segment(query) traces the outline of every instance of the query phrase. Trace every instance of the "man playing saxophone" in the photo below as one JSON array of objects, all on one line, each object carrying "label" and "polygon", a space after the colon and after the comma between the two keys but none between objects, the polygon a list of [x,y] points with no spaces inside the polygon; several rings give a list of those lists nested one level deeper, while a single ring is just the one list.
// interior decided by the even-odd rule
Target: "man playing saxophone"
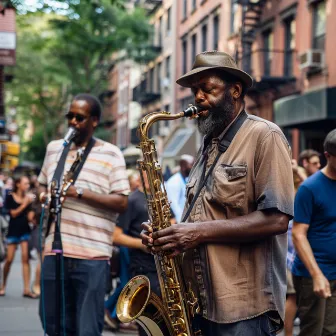
[{"label": "man playing saxophone", "polygon": [[[75,162],[77,150],[92,145],[76,181],[67,191],[62,207],[60,228],[63,247],[64,263],[64,277],[65,317],[62,321],[62,336],[64,327],[67,335],[81,335],[100,336],[104,325],[104,300],[109,268],[108,264],[111,254],[112,239],[117,213],[124,211],[127,206],[127,196],[129,192],[129,185],[125,167],[125,162],[121,152],[116,146],[99,139],[93,139],[93,133],[99,122],[101,111],[100,103],[95,97],[87,94],[79,94],[73,99],[68,112],[65,116],[68,121],[68,126],[74,128],[77,132],[65,161],[64,174],[65,178]],[[45,240],[45,256],[43,264],[45,294],[41,301],[40,317],[43,323],[45,313],[47,334],[51,336],[55,335],[55,289],[56,285],[55,258],[52,251],[54,224]],[[42,169],[38,179],[40,184],[45,187],[49,186],[62,151],[62,140],[53,141],[48,145]]]},{"label": "man playing saxophone", "polygon": [[[197,55],[192,70],[177,80],[177,84],[191,89],[195,97],[195,105],[203,111],[198,114],[197,122],[199,131],[204,135],[203,142],[188,180],[187,187],[187,197],[184,215],[192,202],[193,206],[187,219],[183,222],[153,233],[150,223],[143,223],[142,241],[154,253],[165,251],[172,257],[183,253],[183,264],[182,269],[185,283],[190,283],[199,300],[201,311],[200,323],[202,335],[242,335],[246,336],[263,335],[273,335],[283,327],[286,286],[286,234],[288,223],[293,215],[293,182],[291,166],[291,151],[286,139],[279,127],[270,122],[246,113],[244,109],[244,96],[248,88],[252,87],[252,77],[239,69],[233,59],[224,52],[206,52]],[[243,121],[227,150],[220,154],[220,148],[228,130],[239,118]],[[205,185],[198,194],[198,189],[206,179]],[[199,195],[193,200],[195,194]]]}]

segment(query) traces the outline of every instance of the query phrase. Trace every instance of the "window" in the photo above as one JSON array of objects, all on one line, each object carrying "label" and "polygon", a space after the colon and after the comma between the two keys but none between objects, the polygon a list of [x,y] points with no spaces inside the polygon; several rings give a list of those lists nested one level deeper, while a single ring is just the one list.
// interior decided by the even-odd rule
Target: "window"
[{"label": "window", "polygon": [[161,46],[162,46],[162,18],[161,16],[159,20],[158,33],[158,45]]},{"label": "window", "polygon": [[206,24],[202,26],[202,51],[206,51],[207,49],[207,26]]},{"label": "window", "polygon": [[266,76],[270,76],[271,72],[272,64],[272,59],[273,39],[273,35],[272,30],[268,30],[263,33],[264,57],[264,75]]},{"label": "window", "polygon": [[167,34],[170,32],[171,28],[171,6],[167,11]]},{"label": "window", "polygon": [[293,16],[284,21],[285,35],[285,48],[284,53],[285,51],[284,68],[284,75],[288,77],[292,75],[293,73],[293,51],[295,47],[296,23]]},{"label": "window", "polygon": [[192,62],[194,60],[197,53],[197,35],[195,34],[193,34],[191,39],[192,47],[192,55],[191,53]]},{"label": "window", "polygon": [[192,0],[192,7],[193,11],[196,10],[197,4],[197,0]]},{"label": "window", "polygon": [[158,63],[157,68],[157,90],[156,90],[159,94],[161,91],[161,63]]},{"label": "window", "polygon": [[154,69],[153,67],[150,71],[149,76],[149,92],[152,92],[150,93],[154,92]]},{"label": "window", "polygon": [[325,1],[316,4],[313,8],[313,48],[315,49],[319,49],[323,50],[325,49],[325,45],[326,23],[326,5]]},{"label": "window", "polygon": [[236,0],[231,0],[231,5],[230,22],[230,32],[231,34],[235,32],[236,31],[235,22],[236,15],[238,7],[238,5]]},{"label": "window", "polygon": [[150,127],[149,132],[149,137],[152,138],[153,136],[157,136],[159,133],[159,122],[156,122]]},{"label": "window", "polygon": [[[169,125],[170,121],[168,120],[164,120],[163,126],[165,127],[169,127]],[[169,105],[165,105],[165,106],[164,110],[168,112],[169,112],[170,108],[170,106]]]},{"label": "window", "polygon": [[187,71],[187,41],[186,39],[182,41],[182,71],[184,75]]},{"label": "window", "polygon": [[171,58],[169,55],[166,59],[166,78],[170,79],[170,73],[171,73],[170,69],[170,65],[171,61],[170,63]]},{"label": "window", "polygon": [[187,4],[188,0],[183,0],[183,19],[186,19],[187,17]]},{"label": "window", "polygon": [[127,144],[127,126],[125,125],[119,125],[117,131],[117,137],[118,147],[122,149],[126,148]]},{"label": "window", "polygon": [[218,49],[219,35],[219,17],[220,16],[216,15],[213,20],[213,27],[214,31],[213,38],[214,38],[213,43],[213,49],[216,50]]}]

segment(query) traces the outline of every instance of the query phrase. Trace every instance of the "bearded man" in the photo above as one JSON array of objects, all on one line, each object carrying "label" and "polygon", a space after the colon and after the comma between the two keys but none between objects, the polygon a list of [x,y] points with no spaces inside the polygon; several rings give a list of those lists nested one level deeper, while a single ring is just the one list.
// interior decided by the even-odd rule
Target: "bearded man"
[{"label": "bearded man", "polygon": [[[143,223],[142,241],[152,252],[167,251],[172,256],[183,254],[183,274],[186,284],[190,284],[200,303],[200,315],[199,319],[202,335],[275,335],[283,326],[286,289],[286,266],[287,238],[286,233],[289,221],[293,215],[293,181],[291,163],[291,150],[285,137],[279,127],[270,122],[245,112],[244,107],[244,95],[253,82],[251,76],[239,69],[232,57],[225,53],[216,51],[197,54],[192,70],[177,80],[177,84],[191,89],[195,97],[195,104],[203,111],[197,120],[199,131],[205,136],[189,178],[187,185],[187,199],[183,217],[183,222],[153,233],[150,223]],[[221,148],[228,136],[229,131],[239,120],[240,126],[225,152]],[[192,202],[191,213],[187,213]],[[198,194],[198,188],[205,184]]]}]

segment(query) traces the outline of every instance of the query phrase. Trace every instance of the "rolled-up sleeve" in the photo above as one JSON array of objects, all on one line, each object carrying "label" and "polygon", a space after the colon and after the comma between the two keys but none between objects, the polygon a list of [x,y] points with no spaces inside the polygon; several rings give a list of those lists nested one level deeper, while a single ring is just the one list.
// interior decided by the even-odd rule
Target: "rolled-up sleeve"
[{"label": "rolled-up sleeve", "polygon": [[294,210],[294,189],[293,176],[291,164],[291,150],[283,134],[279,131],[271,130],[264,136],[258,149],[258,154],[256,158],[255,175],[255,198],[257,205],[257,210],[276,209],[281,212],[289,215],[293,218]]}]

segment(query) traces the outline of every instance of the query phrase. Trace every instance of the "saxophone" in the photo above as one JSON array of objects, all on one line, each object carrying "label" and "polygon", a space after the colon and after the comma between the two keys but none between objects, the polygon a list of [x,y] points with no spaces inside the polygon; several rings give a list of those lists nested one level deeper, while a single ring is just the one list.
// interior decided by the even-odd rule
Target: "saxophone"
[{"label": "saxophone", "polygon": [[[151,292],[149,279],[143,275],[132,278],[123,289],[118,299],[117,306],[117,315],[120,321],[125,323],[135,321],[142,326],[149,336],[201,336],[201,332],[194,322],[195,314],[200,312],[198,301],[191,289],[190,284],[186,285],[182,276],[180,256],[172,258],[167,256],[165,252],[155,253],[154,257],[160,285],[162,301],[158,296]],[[184,117],[197,118],[200,111],[197,107],[191,105],[189,108],[177,114],[172,114],[164,111],[151,113],[142,118],[139,124],[138,130],[143,159],[138,162],[147,203],[150,221],[154,232],[170,226],[170,207],[163,181],[162,171],[158,161],[154,140],[150,139],[148,133],[151,125],[160,120],[172,120]],[[144,183],[143,173],[146,173],[150,188],[147,193]]]}]

